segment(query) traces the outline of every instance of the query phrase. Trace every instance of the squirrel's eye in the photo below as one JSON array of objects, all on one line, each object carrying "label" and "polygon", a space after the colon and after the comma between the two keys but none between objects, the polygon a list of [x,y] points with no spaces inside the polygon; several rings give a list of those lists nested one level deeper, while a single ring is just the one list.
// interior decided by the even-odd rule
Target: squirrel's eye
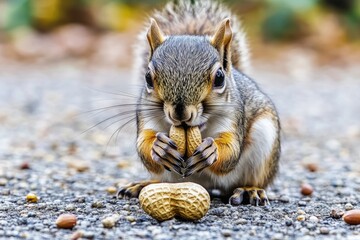
[{"label": "squirrel's eye", "polygon": [[146,76],[145,74],[145,78],[148,88],[153,88],[153,81],[150,71],[147,71]]},{"label": "squirrel's eye", "polygon": [[214,87],[216,88],[220,88],[224,86],[225,82],[225,76],[222,70],[220,69],[218,69],[215,75],[214,83]]}]

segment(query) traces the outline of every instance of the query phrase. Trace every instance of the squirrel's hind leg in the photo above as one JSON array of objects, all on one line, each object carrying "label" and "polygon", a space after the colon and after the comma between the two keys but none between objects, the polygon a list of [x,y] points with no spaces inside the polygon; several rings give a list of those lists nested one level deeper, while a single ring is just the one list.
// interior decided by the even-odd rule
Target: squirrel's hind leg
[{"label": "squirrel's hind leg", "polygon": [[117,196],[119,199],[124,198],[138,198],[139,195],[141,190],[145,187],[151,184],[155,183],[159,183],[159,181],[157,180],[144,180],[146,181],[133,182],[128,184],[128,185],[121,187],[118,191]]},{"label": "squirrel's hind leg", "polygon": [[233,191],[233,195],[229,198],[229,203],[232,205],[238,205],[246,203],[251,203],[249,204],[257,206],[260,205],[264,206],[270,204],[266,194],[265,190],[260,188],[254,187],[240,187],[242,188],[237,188]]}]

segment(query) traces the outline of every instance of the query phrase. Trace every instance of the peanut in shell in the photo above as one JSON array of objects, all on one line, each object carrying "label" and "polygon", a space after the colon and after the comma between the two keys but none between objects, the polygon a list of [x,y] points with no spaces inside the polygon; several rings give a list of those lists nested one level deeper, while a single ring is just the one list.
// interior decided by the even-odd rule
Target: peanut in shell
[{"label": "peanut in shell", "polygon": [[200,130],[197,126],[187,128],[186,130],[182,127],[175,126],[171,126],[169,134],[170,138],[175,142],[178,148],[179,153],[183,156],[189,157],[193,154],[196,149],[202,142],[202,138]]},{"label": "peanut in shell", "polygon": [[186,182],[182,183],[160,183],[148,185],[140,191],[139,199],[140,205],[145,212],[159,221],[163,221],[178,217],[187,220],[197,220],[205,216],[210,206],[210,197],[205,188],[198,184],[191,182]]},{"label": "peanut in shell", "polygon": [[199,127],[191,127],[187,129],[186,134],[186,141],[187,139],[186,146],[186,153],[187,157],[190,157],[194,153],[196,149],[202,142],[202,138],[201,133]]},{"label": "peanut in shell", "polygon": [[176,143],[178,152],[183,156],[185,155],[186,151],[186,133],[184,128],[180,126],[181,127],[173,126],[175,125],[171,126],[169,134],[170,138]]}]

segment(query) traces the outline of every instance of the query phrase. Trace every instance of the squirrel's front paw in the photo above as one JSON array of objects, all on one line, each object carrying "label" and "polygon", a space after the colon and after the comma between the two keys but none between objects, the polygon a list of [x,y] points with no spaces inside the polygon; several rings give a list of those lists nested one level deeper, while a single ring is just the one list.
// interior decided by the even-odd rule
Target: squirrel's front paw
[{"label": "squirrel's front paw", "polygon": [[182,175],[181,169],[183,168],[184,161],[181,155],[177,150],[177,147],[175,143],[164,133],[157,133],[156,135],[156,139],[153,145],[151,153],[152,159],[157,162],[161,164],[165,169],[169,171],[173,171],[181,175]]},{"label": "squirrel's front paw", "polygon": [[201,171],[207,167],[211,166],[217,159],[218,157],[218,151],[217,147],[213,138],[209,137],[204,139],[204,140],[198,147],[193,154],[186,162],[186,169],[184,174],[184,178],[185,177],[189,176],[196,172],[200,172]]}]

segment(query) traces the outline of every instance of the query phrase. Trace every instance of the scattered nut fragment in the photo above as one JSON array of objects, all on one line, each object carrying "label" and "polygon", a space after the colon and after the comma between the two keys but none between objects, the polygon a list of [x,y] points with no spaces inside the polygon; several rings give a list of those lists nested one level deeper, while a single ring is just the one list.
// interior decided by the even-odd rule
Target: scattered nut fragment
[{"label": "scattered nut fragment", "polygon": [[305,166],[308,171],[313,172],[317,172],[318,170],[318,165],[315,163],[307,163]]},{"label": "scattered nut fragment", "polygon": [[115,194],[117,192],[117,188],[113,186],[109,186],[111,187],[107,187],[106,190],[109,194]]},{"label": "scattered nut fragment", "polygon": [[68,154],[71,155],[75,155],[77,151],[77,144],[74,142],[73,142],[69,144],[68,147]]},{"label": "scattered nut fragment", "polygon": [[297,217],[297,221],[305,221],[306,218],[305,215],[298,215]]},{"label": "scattered nut fragment", "polygon": [[339,209],[332,209],[330,215],[331,217],[337,219],[341,218],[344,214],[344,211],[343,211]]},{"label": "scattered nut fragment", "polygon": [[139,197],[140,205],[147,214],[160,221],[168,220],[174,217],[179,217],[186,220],[197,220],[203,217],[207,212],[210,206],[210,197],[207,191],[201,186],[195,183],[189,182],[183,183],[165,183],[151,184],[141,190]]},{"label": "scattered nut fragment", "polygon": [[71,161],[68,161],[68,167],[71,168],[72,168],[78,171],[79,172],[84,172],[90,169],[89,168],[88,162],[87,162],[83,160],[79,160],[75,159]]},{"label": "scattered nut fragment", "polygon": [[77,221],[77,217],[73,214],[63,214],[59,216],[56,221],[56,224],[58,228],[69,229],[73,228],[76,225]]},{"label": "scattered nut fragment", "polygon": [[118,168],[122,169],[130,167],[130,165],[131,165],[129,161],[126,161],[122,160],[118,162],[117,165]]},{"label": "scattered nut fragment", "polygon": [[302,194],[306,196],[311,195],[313,192],[313,187],[309,184],[305,183],[301,185],[301,194]]},{"label": "scattered nut fragment", "polygon": [[120,218],[120,215],[119,214],[115,214],[102,220],[103,227],[106,228],[111,228],[115,226],[116,222],[118,222]]},{"label": "scattered nut fragment", "polygon": [[29,162],[25,161],[21,163],[19,167],[19,169],[24,170],[30,169],[30,165]]},{"label": "scattered nut fragment", "polygon": [[37,195],[33,193],[30,193],[26,195],[26,201],[31,203],[35,203],[38,202],[38,197]]},{"label": "scattered nut fragment", "polygon": [[348,224],[352,225],[356,225],[360,224],[360,210],[358,209],[354,209],[356,210],[351,210],[346,212],[343,216],[343,220]]},{"label": "scattered nut fragment", "polygon": [[170,129],[169,135],[171,139],[175,142],[178,147],[178,150],[184,157],[185,153],[187,157],[190,157],[198,146],[202,143],[202,138],[200,130],[198,127],[190,127],[185,130],[183,127],[172,126]]}]

